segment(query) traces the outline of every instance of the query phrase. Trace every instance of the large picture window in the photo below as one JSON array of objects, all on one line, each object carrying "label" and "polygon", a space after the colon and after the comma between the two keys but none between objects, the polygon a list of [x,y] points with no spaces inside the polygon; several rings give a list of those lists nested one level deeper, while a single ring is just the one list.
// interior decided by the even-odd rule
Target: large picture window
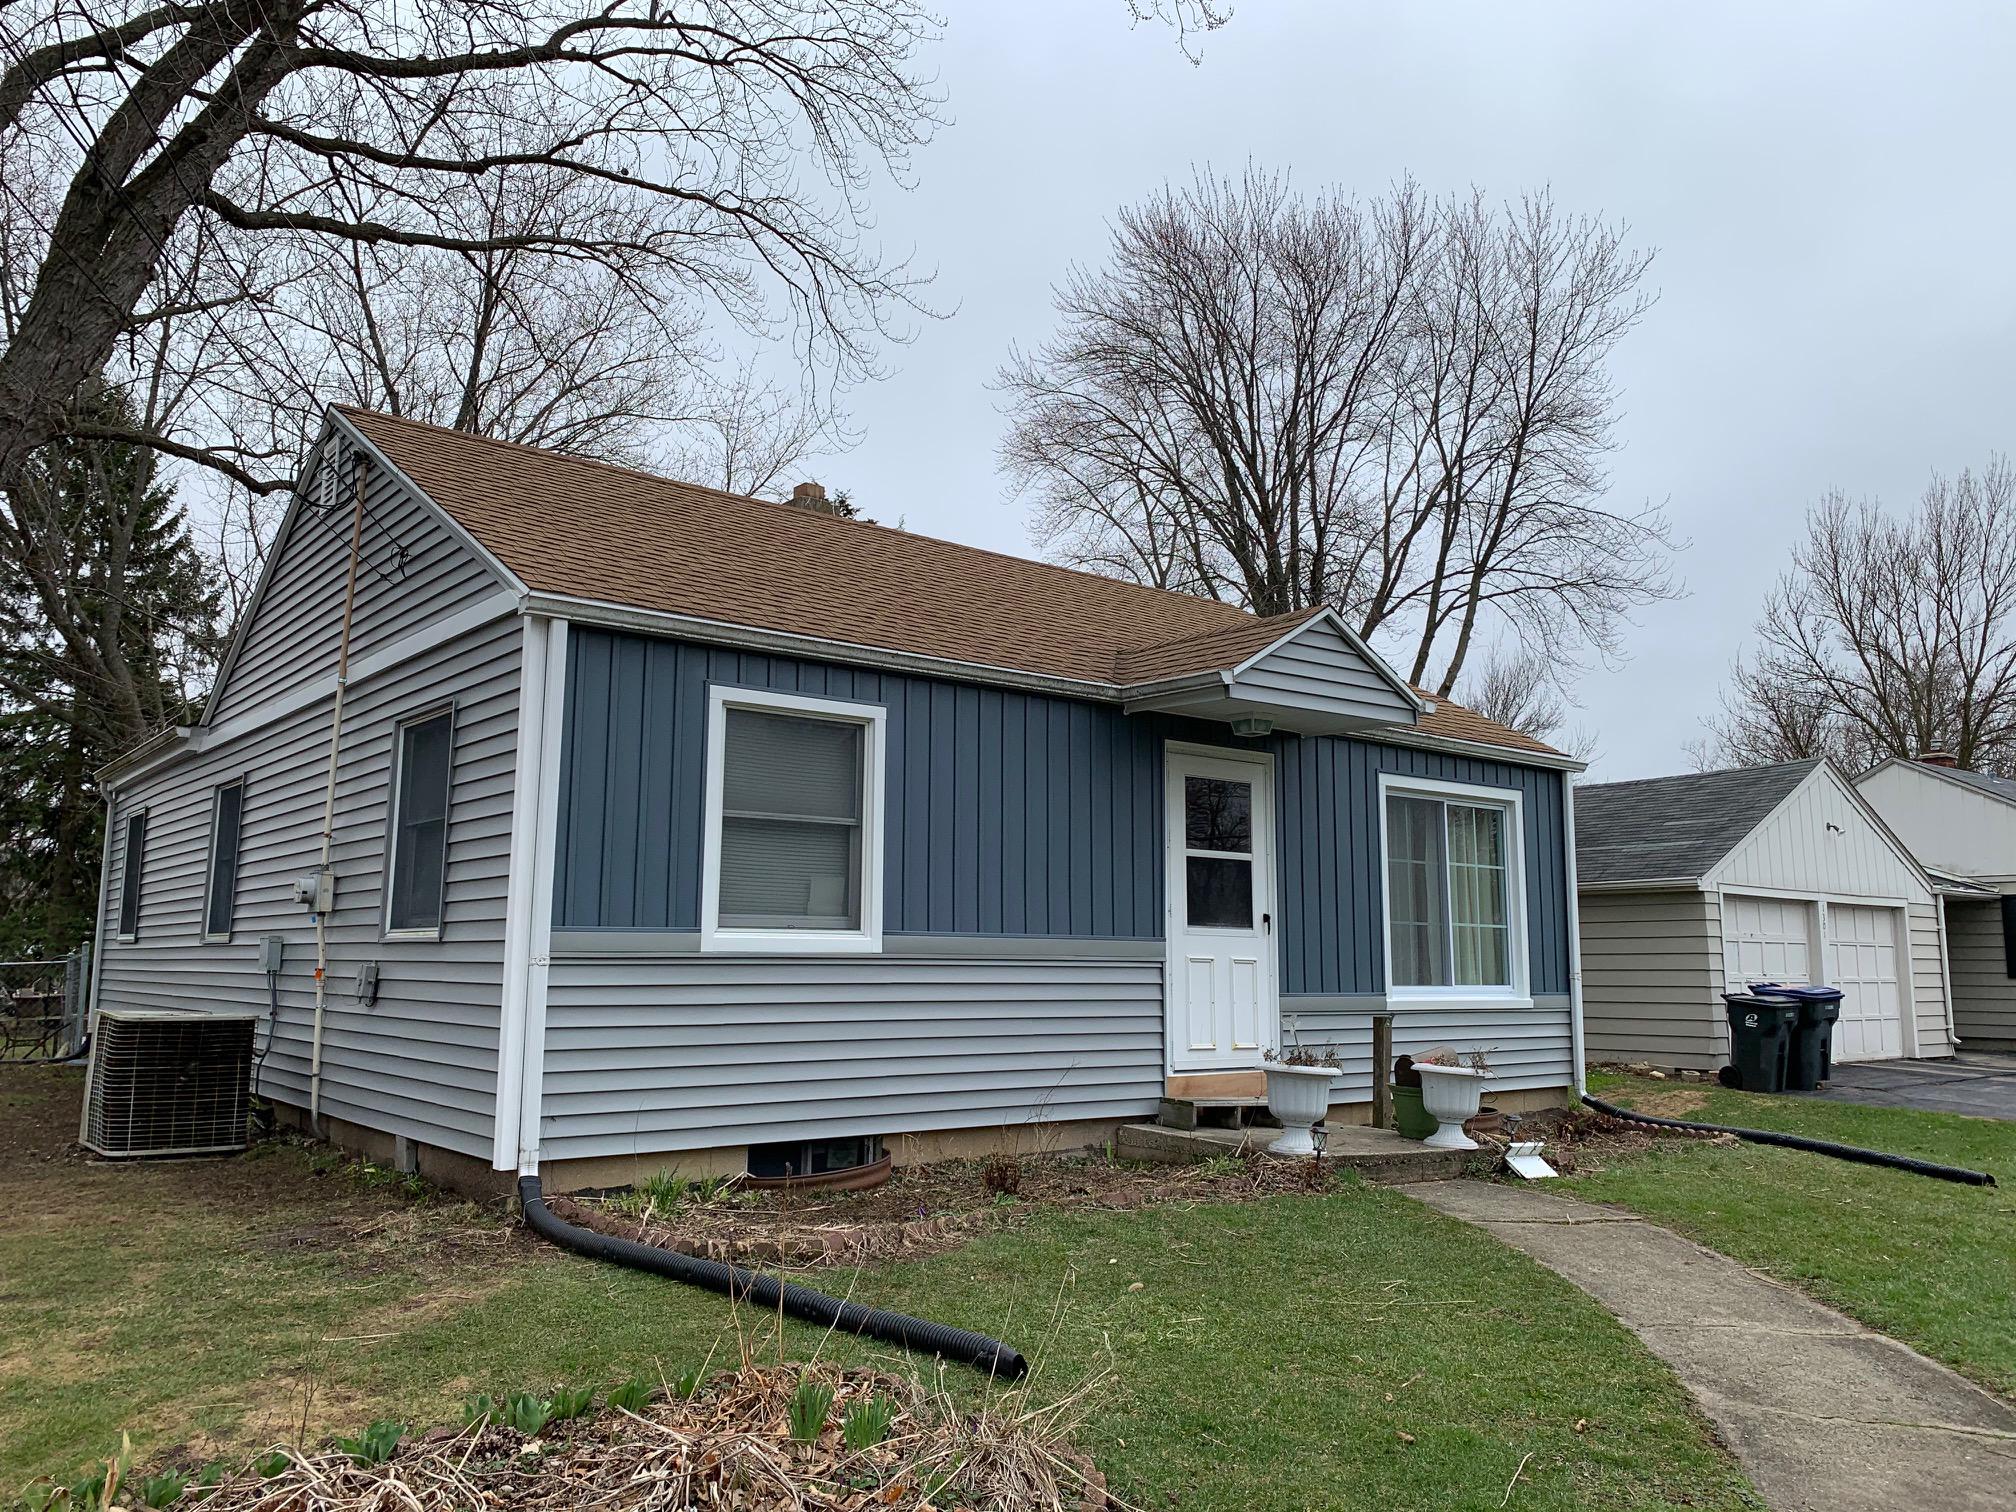
[{"label": "large picture window", "polygon": [[212,829],[208,862],[205,909],[205,935],[211,940],[229,940],[233,927],[238,869],[244,786],[242,779],[216,787],[213,798]]},{"label": "large picture window", "polygon": [[1384,796],[1390,986],[1397,991],[1482,989],[1502,993],[1520,990],[1523,967],[1518,928],[1517,809],[1511,803],[1468,801],[1457,793],[1417,792],[1394,788]]},{"label": "large picture window", "polygon": [[883,712],[880,707],[716,688],[710,718],[707,857],[703,903],[703,939],[710,949],[858,949],[879,947],[879,823]]},{"label": "large picture window", "polygon": [[448,817],[452,771],[453,713],[447,710],[399,726],[385,929],[391,935],[438,936],[442,923]]}]

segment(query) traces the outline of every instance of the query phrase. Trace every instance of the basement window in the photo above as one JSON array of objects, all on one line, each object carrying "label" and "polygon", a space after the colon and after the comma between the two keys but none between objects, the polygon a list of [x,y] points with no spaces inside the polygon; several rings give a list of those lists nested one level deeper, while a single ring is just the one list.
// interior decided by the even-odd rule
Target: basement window
[{"label": "basement window", "polygon": [[880,949],[881,833],[879,819],[883,789],[883,707],[749,690],[715,688],[711,698],[707,766],[706,860],[703,873],[702,942],[708,950],[793,951],[872,951]]},{"label": "basement window", "polygon": [[827,1175],[870,1165],[883,1157],[883,1143],[877,1135],[850,1138],[795,1141],[750,1146],[747,1158],[748,1172],[751,1177],[766,1180]]}]

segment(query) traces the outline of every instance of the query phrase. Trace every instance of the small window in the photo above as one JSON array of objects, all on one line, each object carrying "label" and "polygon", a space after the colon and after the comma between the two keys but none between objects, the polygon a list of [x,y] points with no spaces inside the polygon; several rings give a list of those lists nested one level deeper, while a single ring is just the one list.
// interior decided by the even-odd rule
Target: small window
[{"label": "small window", "polygon": [[1517,967],[1514,914],[1512,813],[1507,807],[1395,792],[1386,797],[1387,905],[1391,985],[1396,988],[1514,988]]},{"label": "small window", "polygon": [[1252,782],[1186,774],[1184,792],[1186,920],[1188,927],[1250,929],[1253,923]]},{"label": "small window", "polygon": [[446,711],[399,727],[386,926],[388,933],[438,935],[442,921],[448,813],[452,770],[453,711]]},{"label": "small window", "polygon": [[118,935],[123,940],[137,939],[147,819],[145,810],[131,814],[127,819],[122,856]]},{"label": "small window", "polygon": [[237,879],[244,784],[241,780],[218,786],[214,791],[212,828],[208,867],[205,913],[205,935],[212,939],[228,939],[232,933]]},{"label": "small window", "polygon": [[881,708],[718,689],[710,729],[709,774],[710,822],[705,935],[718,948],[861,948],[879,945],[878,865],[875,819],[881,776]]}]

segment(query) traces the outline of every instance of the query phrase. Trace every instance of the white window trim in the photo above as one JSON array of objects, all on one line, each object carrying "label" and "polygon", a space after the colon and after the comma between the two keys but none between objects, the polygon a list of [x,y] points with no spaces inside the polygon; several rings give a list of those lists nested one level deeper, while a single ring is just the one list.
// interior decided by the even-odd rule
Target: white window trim
[{"label": "white window trim", "polygon": [[[710,688],[705,770],[700,948],[704,951],[789,954],[881,953],[882,941],[887,710],[883,705],[832,700],[763,690],[716,685]],[[861,928],[852,931],[771,929],[724,927],[719,923],[719,901],[726,717],[732,708],[857,724],[865,729],[862,829]]]},{"label": "white window trim", "polygon": [[[1379,774],[1379,865],[1384,973],[1387,1001],[1396,1006],[1474,1003],[1517,1008],[1532,1007],[1524,854],[1523,795],[1519,790],[1388,773]],[[1390,909],[1390,865],[1387,830],[1388,796],[1435,798],[1497,808],[1507,813],[1507,916],[1511,983],[1505,986],[1396,986],[1394,982]]]},{"label": "white window trim", "polygon": [[238,834],[234,838],[234,880],[242,851],[243,825],[243,808],[247,779],[241,775],[213,784],[211,821],[206,852],[206,869],[202,919],[204,943],[229,943],[235,932],[235,892],[233,897],[232,928],[221,932],[210,930],[210,923],[217,879],[216,871],[218,831],[223,793],[234,786],[239,790]]},{"label": "white window trim", "polygon": [[[443,940],[446,912],[448,841],[452,829],[458,709],[452,701],[419,711],[399,720],[393,730],[391,754],[391,778],[388,789],[381,906],[381,940],[435,942]],[[428,928],[394,928],[391,924],[399,831],[398,810],[407,775],[404,760],[406,730],[446,716],[449,722],[449,752],[447,792],[443,823],[443,867],[437,926]]]}]

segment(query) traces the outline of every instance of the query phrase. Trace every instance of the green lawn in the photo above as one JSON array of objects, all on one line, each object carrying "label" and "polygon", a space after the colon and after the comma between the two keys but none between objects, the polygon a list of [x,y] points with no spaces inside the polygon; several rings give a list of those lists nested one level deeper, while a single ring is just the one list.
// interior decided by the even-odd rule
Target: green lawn
[{"label": "green lawn", "polygon": [[[1053,1211],[941,1257],[857,1274],[824,1272],[820,1285],[1009,1337],[1039,1361],[1038,1398],[1087,1390],[1079,1439],[1129,1499],[1151,1509],[1755,1508],[1760,1505],[1666,1370],[1581,1293],[1495,1242],[1384,1190],[1353,1185],[1329,1195],[1112,1213]],[[14,1074],[0,1081],[0,1170],[10,1185],[10,1216],[0,1234],[0,1496],[39,1472],[71,1473],[131,1430],[141,1455],[235,1451],[307,1428],[310,1437],[389,1415],[420,1425],[454,1418],[464,1392],[616,1380],[638,1370],[675,1372],[737,1351],[890,1363],[886,1350],[745,1313],[739,1343],[722,1299],[548,1250],[465,1208],[409,1201],[337,1171],[318,1176],[296,1148],[235,1162],[143,1167],[83,1166],[20,1134],[35,1118],[61,1114],[75,1092]],[[951,1371],[956,1390],[983,1390],[969,1371]]]},{"label": "green lawn", "polygon": [[[1588,1199],[1622,1204],[1793,1285],[2009,1396],[2016,1390],[2016,1187],[1975,1188],[1773,1147],[1676,1145],[1567,1183],[1566,1189]],[[2016,1124],[1953,1115],[1741,1093],[1714,1087],[1599,1075],[1591,1092],[1615,1103],[1704,1121],[1785,1131],[1988,1171],[2005,1183],[2016,1183]]]}]

